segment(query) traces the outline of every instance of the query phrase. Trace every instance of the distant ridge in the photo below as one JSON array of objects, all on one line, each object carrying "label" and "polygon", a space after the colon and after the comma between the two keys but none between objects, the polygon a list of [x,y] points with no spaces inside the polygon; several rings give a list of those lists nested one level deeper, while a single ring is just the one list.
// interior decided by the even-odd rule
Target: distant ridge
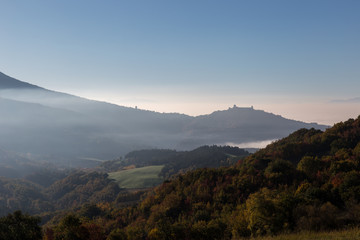
[{"label": "distant ridge", "polygon": [[183,114],[161,113],[122,106],[83,98],[68,94],[45,89],[10,77],[4,74],[0,73],[0,134],[0,145],[6,149],[23,155],[28,154],[35,158],[56,160],[73,165],[85,159],[92,159],[111,160],[134,150],[155,148],[185,150],[193,149],[205,145],[218,145],[250,143],[278,139],[284,137],[301,128],[313,128],[325,130],[328,126],[291,120],[280,116],[250,107],[246,108],[234,106],[226,110],[216,111],[210,114],[194,117]]},{"label": "distant ridge", "polygon": [[356,98],[342,99],[336,99],[329,102],[336,103],[360,103],[360,97],[354,97]]},{"label": "distant ridge", "polygon": [[43,89],[40,87],[24,82],[21,81],[8,76],[1,72],[0,73],[0,89]]}]

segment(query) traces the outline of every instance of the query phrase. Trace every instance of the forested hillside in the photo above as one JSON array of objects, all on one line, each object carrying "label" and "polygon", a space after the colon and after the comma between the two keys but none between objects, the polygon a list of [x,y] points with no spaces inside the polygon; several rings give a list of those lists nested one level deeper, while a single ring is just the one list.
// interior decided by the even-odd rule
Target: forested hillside
[{"label": "forested hillside", "polygon": [[[48,186],[44,186],[24,180],[1,179],[2,190],[5,194],[1,201],[5,207],[2,213],[24,206],[26,212],[41,213],[43,223],[48,222],[42,227],[44,239],[142,239],[238,239],[243,237],[267,235],[303,231],[321,231],[355,227],[360,225],[360,117],[335,125],[324,132],[312,129],[301,129],[255,153],[238,161],[235,165],[228,167],[197,169],[178,174],[167,180],[161,185],[149,191],[123,191],[102,172],[86,171],[74,172]],[[172,155],[172,151],[155,151],[152,164]],[[130,162],[140,164],[147,151],[141,151],[130,154],[133,158]],[[2,226],[19,214],[15,213],[5,218]],[[31,179],[46,179],[47,175],[40,175]],[[201,148],[201,152],[206,149],[211,151],[212,147]]]},{"label": "forested hillside", "polygon": [[[120,188],[108,178],[106,173],[76,171],[66,175],[58,174],[61,179],[56,181],[51,184],[52,179],[43,173],[33,174],[26,179],[20,179],[0,178],[0,216],[16,210],[20,210],[32,214],[42,214],[81,206],[82,204],[92,202],[111,202],[116,200],[117,196],[120,192]],[[43,186],[33,182],[40,180],[46,181]]]},{"label": "forested hillside", "polygon": [[[33,168],[33,172],[29,174],[24,173],[25,176],[17,175],[11,175],[19,178],[12,178],[0,177],[0,217],[16,210],[21,210],[30,214],[42,214],[44,222],[56,215],[55,211],[62,211],[80,207],[84,204],[101,203],[113,203],[117,206],[129,205],[139,201],[142,194],[149,190],[147,188],[158,185],[171,176],[181,171],[183,173],[189,170],[204,167],[211,167],[228,166],[249,154],[245,151],[235,147],[204,146],[192,151],[180,152],[169,150],[144,150],[132,152],[128,154],[122,159],[106,162],[99,168],[80,170],[64,170],[53,168]],[[136,168],[147,166],[159,169],[157,179],[154,184],[150,184],[146,178],[143,184],[137,183],[139,176],[125,175],[126,181],[132,183],[126,188],[112,179],[117,179],[116,175],[121,175],[128,166]],[[14,164],[28,166],[33,162],[28,160],[1,150],[0,153],[8,159],[9,164]],[[137,189],[127,189],[132,186],[136,186]],[[13,172],[7,170],[9,176]],[[160,172],[161,168],[167,171]],[[110,175],[115,176],[115,178],[108,177]],[[163,166],[158,166],[158,164],[163,164]]]},{"label": "forested hillside", "polygon": [[123,159],[121,158],[117,160],[107,161],[102,164],[99,169],[108,172],[112,172],[129,168],[136,168],[155,165],[164,165],[164,167],[159,175],[165,179],[167,179],[174,175],[199,168],[209,167],[210,168],[233,165],[240,159],[249,155],[249,152],[236,147],[224,146],[217,146],[203,146],[190,151],[178,151],[166,149],[154,149],[134,151],[127,154]]},{"label": "forested hillside", "polygon": [[154,189],[147,197],[134,207],[118,209],[98,205],[99,213],[89,218],[84,218],[81,212],[67,216],[55,227],[50,227],[47,232],[59,237],[66,218],[74,218],[78,220],[78,228],[94,224],[103,238],[116,239],[234,239],[242,237],[306,230],[320,231],[360,225],[360,117],[355,120],[351,119],[345,122],[339,123],[324,132],[312,129],[308,130],[302,129],[281,140],[274,143],[243,160],[234,166],[215,169],[200,169],[188,172]]}]

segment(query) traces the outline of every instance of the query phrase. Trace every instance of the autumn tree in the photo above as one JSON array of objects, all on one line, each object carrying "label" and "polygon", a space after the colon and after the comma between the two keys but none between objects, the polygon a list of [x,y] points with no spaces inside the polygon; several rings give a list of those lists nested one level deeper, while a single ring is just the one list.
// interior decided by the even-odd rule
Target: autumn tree
[{"label": "autumn tree", "polygon": [[7,216],[0,218],[0,239],[9,240],[38,240],[42,239],[42,231],[39,225],[41,221],[40,217],[36,217],[24,214],[20,211],[16,211],[12,214],[8,214]]}]

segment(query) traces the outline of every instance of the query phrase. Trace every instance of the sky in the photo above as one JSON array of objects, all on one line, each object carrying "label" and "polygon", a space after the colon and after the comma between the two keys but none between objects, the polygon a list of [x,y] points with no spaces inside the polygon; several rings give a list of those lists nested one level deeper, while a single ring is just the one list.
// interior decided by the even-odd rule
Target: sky
[{"label": "sky", "polygon": [[85,0],[32,0],[0,0],[0,71],[15,78],[53,90],[65,92],[88,98],[115,103],[120,105],[163,112],[179,112],[195,116],[225,109],[234,105],[247,107],[251,106],[289,118],[309,122],[331,124],[360,116],[360,0],[217,0],[109,0],[105,1]]}]

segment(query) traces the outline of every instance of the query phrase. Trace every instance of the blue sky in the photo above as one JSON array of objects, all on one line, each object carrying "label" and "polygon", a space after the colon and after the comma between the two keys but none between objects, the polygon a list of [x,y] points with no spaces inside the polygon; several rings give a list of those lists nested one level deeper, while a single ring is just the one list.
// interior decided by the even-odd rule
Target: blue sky
[{"label": "blue sky", "polygon": [[165,112],[179,112],[195,115],[207,113],[234,105],[254,107],[295,119],[331,124],[360,114],[360,102],[330,102],[335,99],[343,100],[360,97],[360,1],[354,0],[337,1],[327,0],[273,0],[223,1],[201,0],[162,1],[158,0],[104,1],[36,0],[32,1],[2,0],[0,11],[0,71],[16,78],[51,89],[124,105]]}]

